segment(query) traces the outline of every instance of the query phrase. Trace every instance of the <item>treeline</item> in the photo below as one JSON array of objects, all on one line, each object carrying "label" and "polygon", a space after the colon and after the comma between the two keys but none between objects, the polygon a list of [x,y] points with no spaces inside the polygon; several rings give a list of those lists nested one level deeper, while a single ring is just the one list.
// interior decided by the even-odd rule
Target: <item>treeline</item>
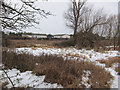
[{"label": "treeline", "polygon": [[11,32],[10,31],[9,36],[22,36],[23,33],[17,33]]},{"label": "treeline", "polygon": [[11,43],[10,39],[11,40],[27,40],[25,39],[30,40],[31,38],[26,37],[22,37],[22,34],[20,33],[10,33],[9,35],[4,33],[3,31],[2,33],[2,46],[4,47],[8,47]]},{"label": "treeline", "polygon": [[118,27],[118,15],[110,14],[105,13],[103,9],[99,9],[97,10],[88,6],[86,3],[88,1],[84,0],[80,0],[77,2],[76,0],[72,0],[71,6],[70,7],[67,12],[66,12],[64,16],[66,20],[66,26],[70,28],[74,31],[74,44],[79,47],[88,47],[92,48],[96,46],[94,45],[99,43],[99,47],[104,45],[104,43],[100,43],[104,36],[104,38],[110,43],[107,45],[114,45],[114,49],[117,49],[115,48],[118,44],[118,36],[119,32]]}]

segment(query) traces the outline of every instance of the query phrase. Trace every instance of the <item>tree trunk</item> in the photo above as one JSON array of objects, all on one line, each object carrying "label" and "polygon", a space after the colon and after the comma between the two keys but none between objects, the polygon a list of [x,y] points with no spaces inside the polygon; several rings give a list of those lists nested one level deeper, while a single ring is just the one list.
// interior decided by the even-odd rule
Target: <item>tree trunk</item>
[{"label": "tree trunk", "polygon": [[76,23],[74,30],[74,36],[73,37],[75,45],[77,44],[77,20]]},{"label": "tree trunk", "polygon": [[116,44],[115,40],[116,40],[114,36],[113,42],[114,46],[114,50],[116,50],[116,45],[115,42]]}]

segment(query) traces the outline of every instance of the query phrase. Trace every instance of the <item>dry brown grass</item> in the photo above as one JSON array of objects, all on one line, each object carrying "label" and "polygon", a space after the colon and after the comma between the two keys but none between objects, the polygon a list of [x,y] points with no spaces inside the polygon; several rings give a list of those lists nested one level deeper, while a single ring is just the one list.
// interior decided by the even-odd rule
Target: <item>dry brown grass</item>
[{"label": "dry brown grass", "polygon": [[92,58],[92,54],[89,54],[89,57]]},{"label": "dry brown grass", "polygon": [[119,67],[116,67],[115,70],[118,74],[119,75],[120,75],[120,71]]},{"label": "dry brown grass", "polygon": [[[45,75],[45,80],[43,81],[50,83],[57,83],[61,85],[65,88],[84,88],[85,86],[81,84],[82,79],[83,71],[89,70],[91,73],[90,77],[89,75],[89,81],[91,81],[87,83],[92,83],[91,88],[109,88],[111,83],[106,83],[109,81],[113,78],[110,73],[104,70],[105,69],[99,66],[96,66],[94,63],[85,61],[79,61],[65,60],[61,57],[59,57],[55,55],[47,55],[35,56],[28,54],[22,53],[24,54],[17,54],[13,52],[5,52],[4,50],[3,55],[3,64],[4,64],[6,68],[16,68],[20,70],[21,71],[26,71],[30,70],[31,71],[38,76],[43,75]],[[82,85],[79,85],[80,84]]]},{"label": "dry brown grass", "polygon": [[118,67],[115,67],[115,71],[119,74],[117,75],[120,75],[120,64],[119,62]]},{"label": "dry brown grass", "polygon": [[120,63],[120,58],[118,56],[114,57],[108,58],[108,60],[99,60],[100,63],[105,64],[105,65],[108,69],[108,67],[113,67],[111,66],[115,63]]},{"label": "dry brown grass", "polygon": [[4,87],[5,88],[7,84],[8,86],[9,82],[7,81],[2,83],[2,87]]},{"label": "dry brown grass", "polygon": [[[20,48],[18,47],[36,47],[36,44],[41,44],[42,46],[45,45],[50,46],[54,46],[54,43],[59,43],[63,41],[64,40],[40,40],[33,39],[29,40],[10,40],[10,47],[14,47],[12,48],[16,47]],[[39,45],[38,47],[40,47]]]},{"label": "dry brown grass", "polygon": [[32,50],[36,50],[38,48],[36,47],[32,47]]},{"label": "dry brown grass", "polygon": [[8,52],[7,51],[3,51],[2,54],[2,63],[4,64],[5,68],[10,68],[8,69],[16,68],[23,72],[28,70],[32,70],[33,69],[35,65],[35,61],[33,60],[36,60],[38,57],[24,53],[22,54],[18,54],[12,51]]},{"label": "dry brown grass", "polygon": [[[52,83],[56,83],[61,84],[63,87],[68,88],[72,88],[70,87],[74,88],[78,87],[80,88],[84,88],[83,85],[79,86],[79,85],[82,80],[83,71],[86,70],[92,71],[90,72],[93,73],[89,76],[91,77],[89,77],[92,84],[92,86],[90,87],[97,88],[104,88],[111,87],[109,86],[111,85],[106,82],[113,78],[110,74],[110,73],[107,72],[102,68],[93,64],[93,63],[81,61],[80,62],[76,61],[72,61],[68,60],[64,61],[59,59],[58,58],[56,62],[56,60],[54,61],[50,61],[49,65],[46,64],[46,61],[45,63],[45,67],[43,66],[44,64],[43,65],[39,64],[39,66],[35,66],[37,67],[32,71],[37,75],[46,75],[45,80],[45,82]],[[96,83],[97,82],[99,83]]]},{"label": "dry brown grass", "polygon": [[[94,47],[94,50],[98,52],[103,52],[107,51],[114,50],[114,47],[108,47],[102,46],[104,47],[99,48],[101,47]],[[119,47],[116,47],[115,50],[119,50]]]}]

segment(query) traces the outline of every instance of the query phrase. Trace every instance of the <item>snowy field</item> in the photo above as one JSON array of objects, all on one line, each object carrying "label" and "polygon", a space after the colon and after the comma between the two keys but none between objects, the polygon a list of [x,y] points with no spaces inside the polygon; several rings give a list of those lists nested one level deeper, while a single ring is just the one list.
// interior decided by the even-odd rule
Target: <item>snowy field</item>
[{"label": "snowy field", "polygon": [[[98,65],[105,68],[106,70],[110,72],[113,77],[114,75],[114,80],[112,82],[111,88],[118,88],[118,76],[116,70],[115,72],[115,67],[119,65],[118,64],[114,64],[112,67],[108,68],[105,67],[105,64],[103,64],[99,63],[99,60],[104,60],[102,59],[106,60],[111,57],[119,56],[120,54],[118,51],[110,51],[100,52],[96,52],[93,50],[80,49],[80,50],[73,48],[16,48],[16,52],[19,53],[25,52],[28,53],[32,54],[36,56],[37,54],[37,56],[43,54],[49,54],[47,55],[52,54],[61,56],[65,59],[68,58],[69,60],[69,58],[73,60],[77,60],[80,61],[78,60],[90,61],[96,63],[96,65]],[[31,71],[23,72],[25,73],[20,73],[20,71],[16,69],[11,69],[13,70],[5,70],[7,71],[9,76],[10,76],[12,81],[15,83],[15,87],[19,87],[17,86],[23,87],[27,87],[44,88],[62,88],[62,86],[60,85],[47,83],[43,82],[45,77],[46,76],[38,76],[40,77],[33,75]],[[84,74],[82,79],[86,86],[90,86],[86,84],[88,83],[85,83],[88,77],[91,72],[87,71],[87,73],[85,70],[86,75],[85,76]],[[11,84],[8,84],[7,87],[11,87]],[[4,82],[6,80],[5,78]],[[1,70],[0,72],[2,72]]]}]

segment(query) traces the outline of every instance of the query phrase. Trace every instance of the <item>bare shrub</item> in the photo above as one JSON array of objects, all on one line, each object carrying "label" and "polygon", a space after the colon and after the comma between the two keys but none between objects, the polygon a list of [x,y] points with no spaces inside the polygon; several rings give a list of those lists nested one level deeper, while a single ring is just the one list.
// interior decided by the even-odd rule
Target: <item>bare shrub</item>
[{"label": "bare shrub", "polygon": [[77,46],[80,48],[90,48],[90,49],[95,47],[95,43],[97,40],[101,40],[105,38],[99,36],[98,34],[94,34],[91,32],[78,32],[77,35],[78,39],[77,40]]},{"label": "bare shrub", "polygon": [[63,41],[59,43],[55,43],[54,45],[60,47],[66,47],[75,46],[74,39],[68,39],[70,40]]}]

